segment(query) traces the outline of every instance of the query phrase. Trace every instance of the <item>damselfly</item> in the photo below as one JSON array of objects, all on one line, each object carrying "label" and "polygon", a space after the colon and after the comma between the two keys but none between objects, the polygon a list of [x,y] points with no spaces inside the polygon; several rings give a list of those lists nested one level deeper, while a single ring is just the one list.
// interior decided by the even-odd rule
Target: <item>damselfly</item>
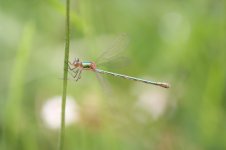
[{"label": "damselfly", "polygon": [[[73,63],[69,62],[69,69],[75,73],[73,77],[74,78],[75,78],[77,82],[81,77],[81,74],[83,70],[88,70],[93,71],[97,73],[105,74],[117,77],[119,77],[130,80],[141,82],[148,84],[150,84],[166,88],[168,88],[170,87],[168,83],[158,82],[147,80],[142,79],[129,76],[122,74],[120,74],[103,70],[97,68],[95,63],[94,62],[86,61],[81,61],[77,58],[76,58]],[[72,66],[74,67],[71,67]]]},{"label": "damselfly", "polygon": [[[69,71],[70,69],[73,73],[74,72],[73,78],[75,78],[77,82],[81,77],[81,74],[83,70],[87,70],[92,71],[96,73],[105,74],[117,77],[122,77],[120,78],[131,80],[140,82],[153,85],[159,86],[164,88],[168,88],[171,86],[168,83],[158,82],[147,80],[142,79],[134,77],[128,76],[129,75],[120,74],[103,70],[99,69],[96,64],[95,62],[87,61],[80,61],[79,58],[75,58],[75,60],[71,63],[69,60]],[[106,54],[105,52],[104,54]]]}]

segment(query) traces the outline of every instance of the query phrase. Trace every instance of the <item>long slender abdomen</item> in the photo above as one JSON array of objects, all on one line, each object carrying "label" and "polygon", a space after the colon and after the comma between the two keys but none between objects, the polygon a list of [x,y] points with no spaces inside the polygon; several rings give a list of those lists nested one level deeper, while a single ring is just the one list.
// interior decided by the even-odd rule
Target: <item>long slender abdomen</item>
[{"label": "long slender abdomen", "polygon": [[151,81],[142,79],[129,76],[120,74],[107,71],[106,71],[99,69],[95,69],[95,71],[102,74],[106,74],[114,76],[119,77],[130,80],[141,82],[148,84],[156,85],[161,87],[168,88],[170,87],[170,85],[166,83]]}]

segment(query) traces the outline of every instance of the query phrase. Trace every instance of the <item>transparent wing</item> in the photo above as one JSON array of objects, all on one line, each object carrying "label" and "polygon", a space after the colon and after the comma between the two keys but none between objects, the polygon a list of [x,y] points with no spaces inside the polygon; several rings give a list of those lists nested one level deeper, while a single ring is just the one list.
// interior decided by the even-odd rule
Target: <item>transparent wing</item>
[{"label": "transparent wing", "polygon": [[120,56],[112,58],[110,61],[107,61],[100,63],[97,64],[98,67],[103,67],[118,68],[122,68],[128,66],[132,64],[131,60],[127,57],[123,56]]},{"label": "transparent wing", "polygon": [[112,95],[112,90],[110,85],[107,81],[107,80],[102,77],[101,75],[96,72],[95,71],[96,78],[97,76],[98,81],[100,84],[105,94],[108,96]]},{"label": "transparent wing", "polygon": [[127,34],[123,33],[124,34],[119,35],[119,37],[114,40],[110,46],[110,47],[103,51],[101,55],[97,58],[95,62],[96,62],[97,65],[103,64],[107,62],[112,61],[118,57],[120,57],[122,53],[128,45],[129,42]]}]

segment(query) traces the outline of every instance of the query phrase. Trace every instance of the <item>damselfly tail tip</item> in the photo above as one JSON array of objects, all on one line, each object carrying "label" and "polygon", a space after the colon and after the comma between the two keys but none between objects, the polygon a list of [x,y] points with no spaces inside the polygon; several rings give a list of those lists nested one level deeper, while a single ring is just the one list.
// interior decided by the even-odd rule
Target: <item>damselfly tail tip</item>
[{"label": "damselfly tail tip", "polygon": [[170,88],[170,84],[166,83],[160,83],[159,85],[164,88]]}]

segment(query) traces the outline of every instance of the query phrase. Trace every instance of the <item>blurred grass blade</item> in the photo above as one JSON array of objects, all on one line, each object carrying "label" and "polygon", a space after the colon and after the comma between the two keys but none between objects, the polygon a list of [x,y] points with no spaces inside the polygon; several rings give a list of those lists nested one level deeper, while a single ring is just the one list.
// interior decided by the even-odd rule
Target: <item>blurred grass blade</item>
[{"label": "blurred grass blade", "polygon": [[[77,27],[76,29],[80,31],[83,31],[84,29],[84,27],[86,27],[84,23],[77,13],[74,11],[72,11],[70,15],[71,15],[71,22]],[[48,1],[54,9],[62,15],[64,15],[66,10],[65,11],[65,7],[64,4],[57,0],[48,0]]]},{"label": "blurred grass blade", "polygon": [[[20,122],[22,119],[24,122],[24,113],[22,103],[24,95],[24,83],[28,65],[28,62],[30,54],[32,48],[32,42],[35,32],[35,28],[33,23],[31,22],[30,22],[25,25],[24,31],[23,31],[21,40],[12,69],[9,86],[8,100],[6,104],[5,112],[5,128],[6,136],[12,140],[13,142],[17,141],[20,135],[20,132],[23,132],[22,129]],[[33,137],[29,137],[30,140]],[[27,146],[29,145],[28,143]]]}]

